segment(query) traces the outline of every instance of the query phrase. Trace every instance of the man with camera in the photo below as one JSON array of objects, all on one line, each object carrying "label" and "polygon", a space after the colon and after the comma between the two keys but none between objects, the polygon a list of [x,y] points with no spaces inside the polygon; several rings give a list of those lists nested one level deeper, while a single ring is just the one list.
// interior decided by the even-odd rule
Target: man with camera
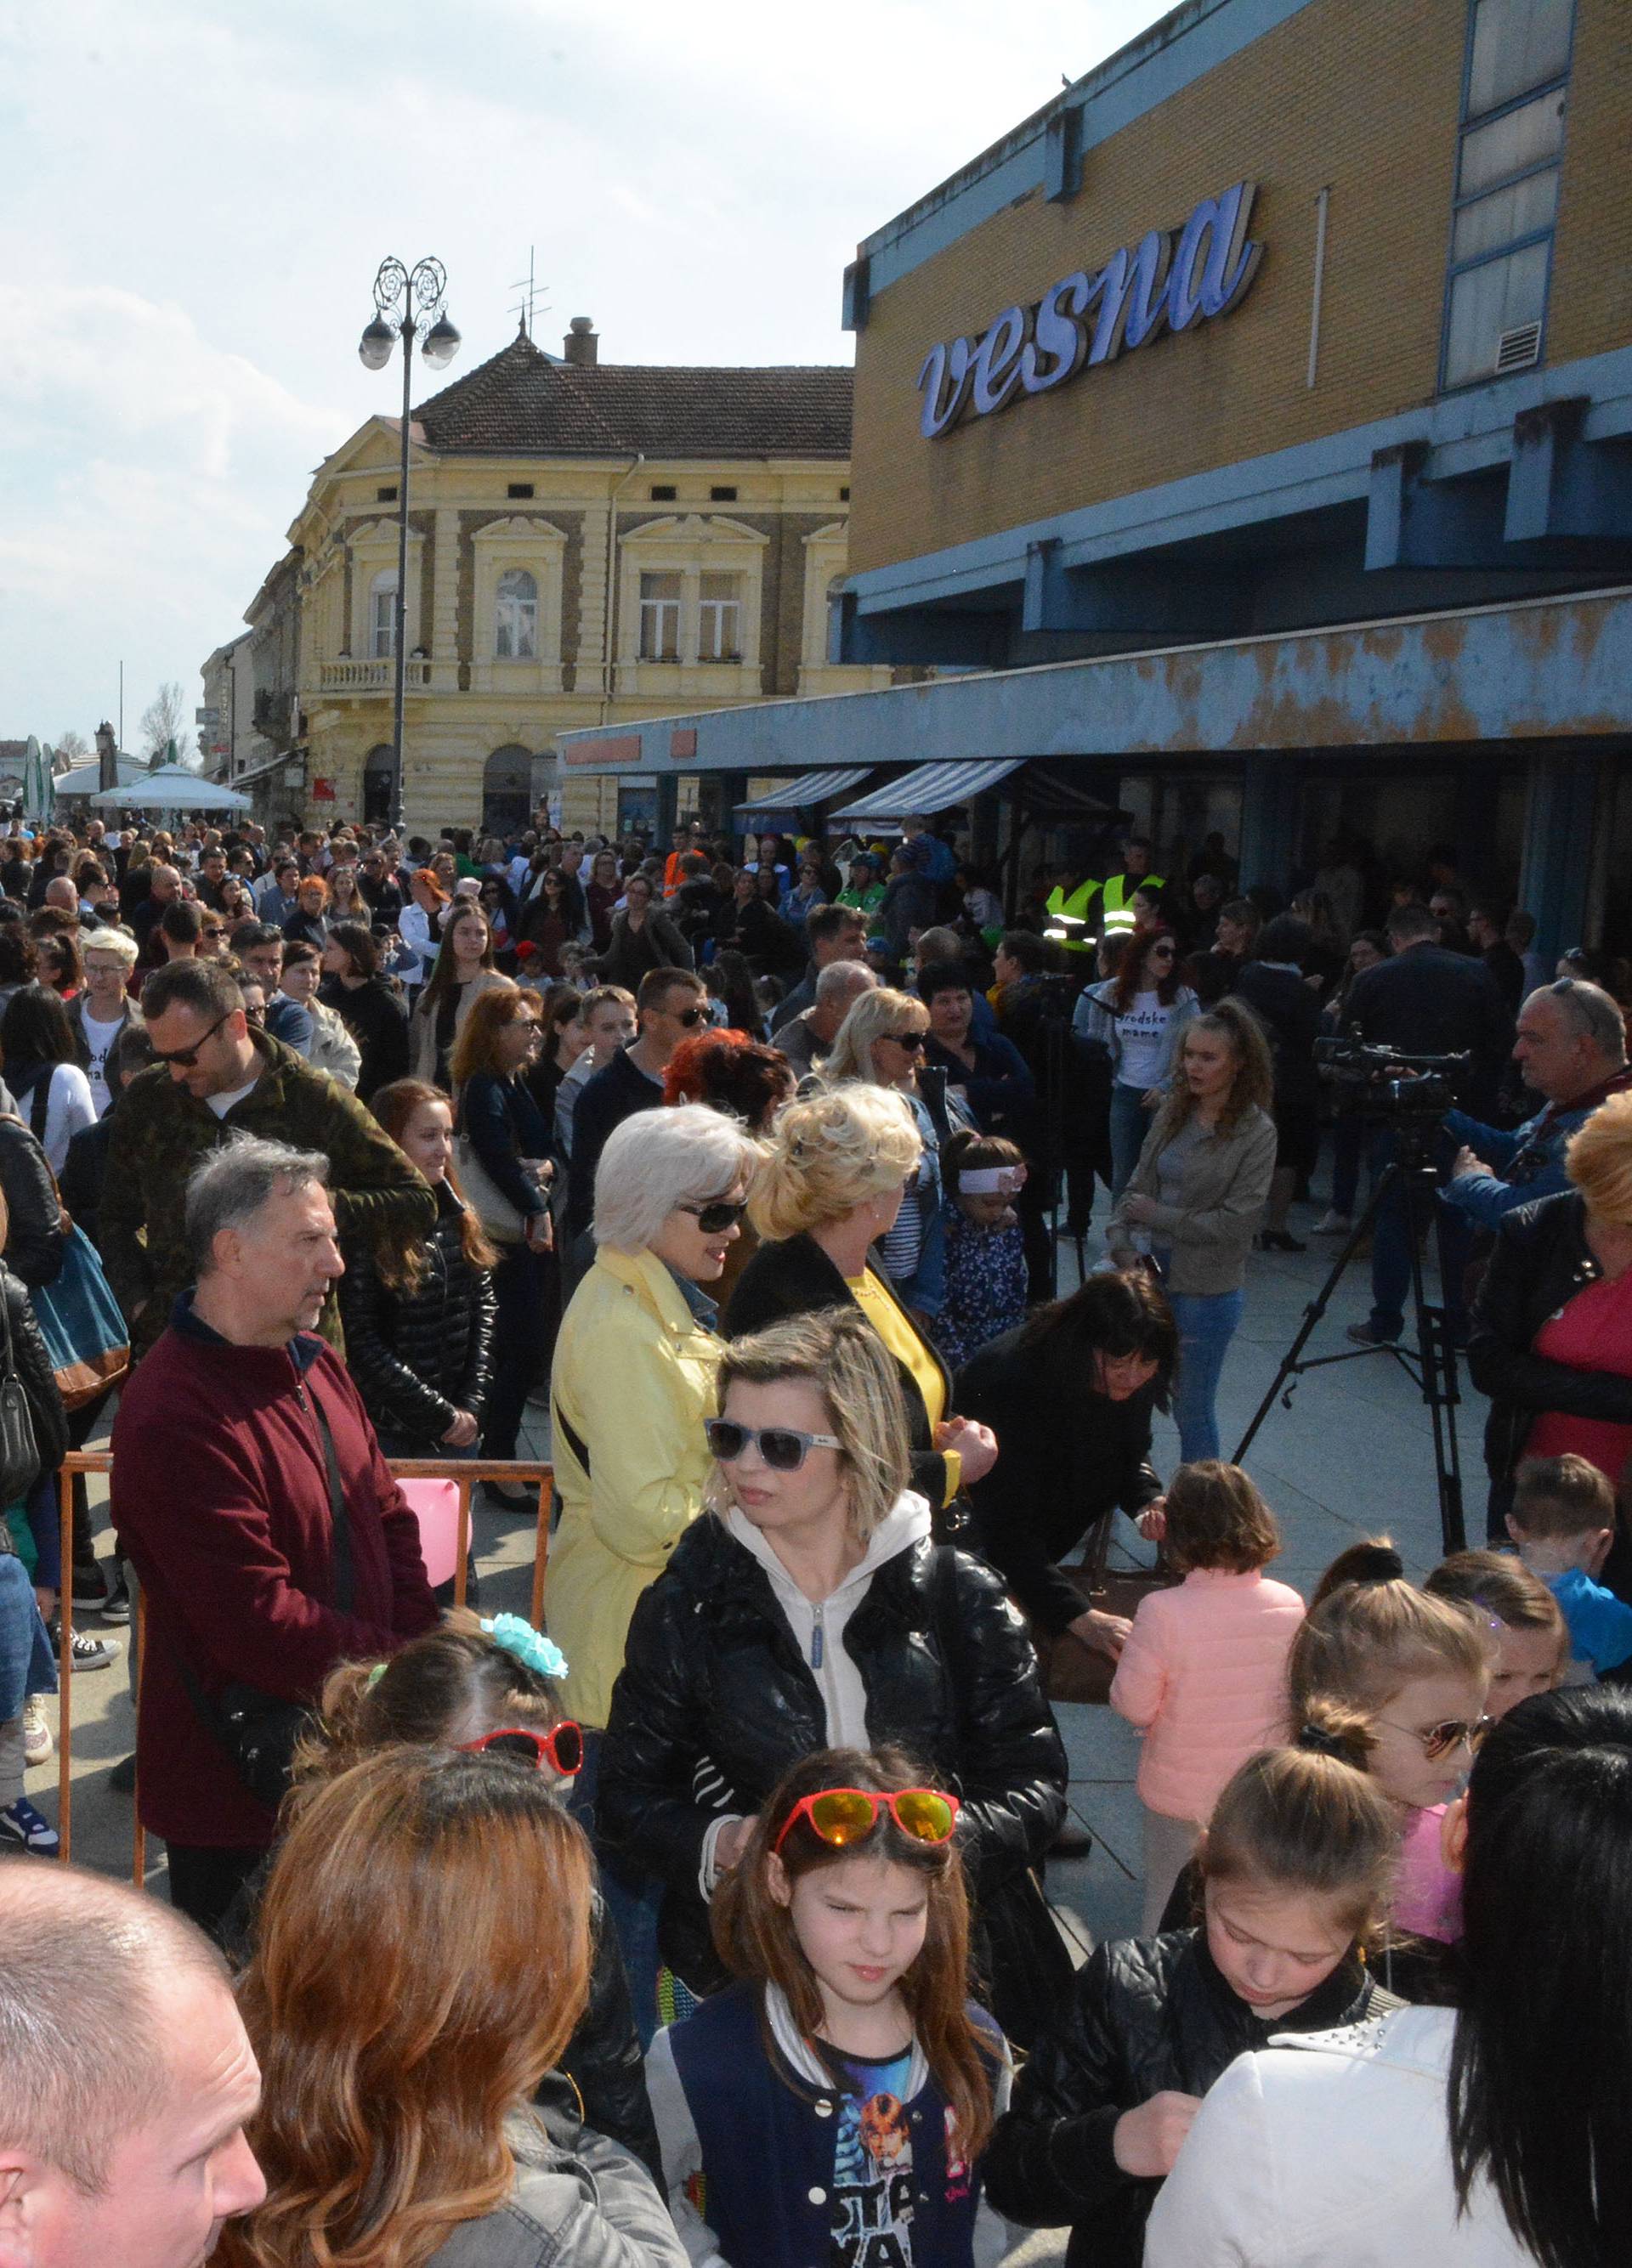
[{"label": "man with camera", "polygon": [[1455,1110],[1445,1120],[1445,1130],[1458,1147],[1442,1199],[1473,1227],[1494,1228],[1512,1208],[1567,1188],[1564,1153],[1569,1139],[1606,1097],[1632,1086],[1632,1071],[1628,1068],[1624,1018],[1616,1001],[1599,985],[1567,977],[1531,993],[1520,1010],[1513,1053],[1525,1086],[1543,1098],[1544,1108],[1515,1130],[1503,1130]]},{"label": "man with camera", "polygon": [[[1386,921],[1392,956],[1356,977],[1347,1005],[1349,1027],[1362,1042],[1416,1057],[1466,1054],[1472,1059],[1463,1096],[1475,1109],[1490,1107],[1513,1028],[1498,987],[1481,961],[1442,946],[1439,924],[1430,909],[1414,903],[1394,907]],[[1411,1229],[1404,1190],[1397,1182],[1387,1192],[1376,1215],[1372,1254],[1373,1307],[1366,1322],[1351,1326],[1348,1336],[1359,1344],[1382,1345],[1399,1339],[1411,1278]],[[1467,1240],[1458,1216],[1439,1209],[1443,1299],[1453,1336],[1459,1339],[1466,1326],[1460,1276]],[[1384,1122],[1369,1130],[1366,1160],[1374,1183],[1400,1155],[1396,1129]]]}]

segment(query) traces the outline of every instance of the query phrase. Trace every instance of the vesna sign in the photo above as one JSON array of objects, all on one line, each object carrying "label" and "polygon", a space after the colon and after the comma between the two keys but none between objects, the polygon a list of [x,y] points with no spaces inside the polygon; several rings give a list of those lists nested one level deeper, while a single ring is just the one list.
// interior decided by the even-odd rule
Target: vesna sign
[{"label": "vesna sign", "polygon": [[982,335],[958,337],[931,348],[919,372],[920,431],[929,439],[945,435],[967,415],[988,416],[1026,396],[1047,393],[1074,379],[1085,367],[1108,363],[1169,331],[1180,332],[1227,313],[1243,299],[1256,274],[1263,247],[1246,235],[1256,185],[1247,180],[1198,203],[1181,229],[1148,232],[1135,247],[1119,249],[1096,273],[1079,269],[1058,280],[1034,306],[1006,307]]}]

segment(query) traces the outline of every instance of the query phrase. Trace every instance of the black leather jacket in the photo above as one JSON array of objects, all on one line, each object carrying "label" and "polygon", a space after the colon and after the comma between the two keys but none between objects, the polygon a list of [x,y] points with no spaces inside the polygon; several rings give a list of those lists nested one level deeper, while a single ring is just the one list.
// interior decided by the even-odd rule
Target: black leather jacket
[{"label": "black leather jacket", "polygon": [[[635,1609],[605,1736],[598,1802],[599,1828],[639,1871],[657,1875],[666,1886],[660,1938],[669,1963],[694,1991],[714,1990],[724,1979],[713,1951],[698,1878],[705,1836],[713,1816],[755,1812],[793,1763],[828,1744],[823,1698],[759,1565],[716,1518],[696,1521]],[[1028,2003],[1068,1985],[1069,1968],[1030,1871],[1045,1852],[1064,1814],[1067,1768],[1023,1626],[990,1570],[964,1553],[919,1541],[880,1566],[845,1628],[843,1642],[861,1672],[872,1742],[901,1745],[964,1801],[958,1832],[974,1905],[993,1958],[991,2007],[1007,2032],[1023,2044],[1042,2011]],[[723,1788],[720,1802],[705,1809],[694,1788],[703,1765]]]},{"label": "black leather jacket", "polygon": [[4,1196],[8,1222],[4,1248],[5,1266],[31,1290],[53,1282],[61,1271],[68,1240],[45,1151],[30,1129],[18,1119],[0,1116],[0,1195]]},{"label": "black leather jacket", "polygon": [[1546,1322],[1603,1272],[1585,1241],[1585,1200],[1571,1189],[1534,1201],[1508,1212],[1498,1225],[1495,1247],[1472,1311],[1467,1356],[1473,1383],[1492,1399],[1485,1435],[1487,1465],[1493,1484],[1493,1512],[1505,1510],[1505,1495],[1534,1418],[1542,1410],[1632,1425],[1632,1377],[1573,1368],[1532,1354],[1533,1341]]},{"label": "black leather jacket", "polygon": [[1156,1381],[1120,1403],[1089,1389],[1087,1358],[1051,1343],[1029,1344],[1023,1324],[981,1348],[956,1374],[956,1408],[995,1432],[1001,1451],[990,1471],[970,1487],[972,1545],[1002,1574],[1012,1595],[1039,1628],[1056,1637],[1083,1610],[1083,1599],[1058,1565],[1095,1524],[1118,1507],[1134,1514],[1161,1493],[1161,1484],[1149,1461],[1153,1410],[1162,1389]]},{"label": "black leather jacket", "polygon": [[1073,1992],[1022,2069],[1009,2110],[999,2119],[982,2164],[988,2198],[998,2212],[1026,2227],[1072,2226],[1067,2268],[1140,2268],[1146,2222],[1161,2182],[1126,2175],[1115,2161],[1112,2139],[1119,2117],[1164,2089],[1202,2096],[1238,2055],[1262,2050],[1273,2033],[1335,2029],[1399,2004],[1378,1990],[1359,1963],[1347,1961],[1303,2003],[1286,2015],[1266,2021],[1230,1990],[1209,1955],[1202,1931],[1192,1930],[1102,1945],[1077,1973]]},{"label": "black leather jacket", "polygon": [[489,1383],[495,1300],[490,1271],[472,1267],[464,1256],[460,1234],[461,1210],[446,1182],[437,1184],[438,1221],[424,1248],[427,1267],[412,1293],[397,1292],[382,1281],[372,1247],[349,1245],[339,1293],[347,1362],[388,1454],[435,1455],[459,1409],[481,1417]]}]

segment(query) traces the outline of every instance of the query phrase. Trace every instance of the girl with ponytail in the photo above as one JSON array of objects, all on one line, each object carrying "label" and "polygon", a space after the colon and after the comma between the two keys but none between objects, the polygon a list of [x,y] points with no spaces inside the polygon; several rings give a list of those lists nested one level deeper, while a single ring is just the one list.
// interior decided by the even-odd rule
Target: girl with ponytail
[{"label": "girl with ponytail", "polygon": [[1025,2226],[1071,2225],[1067,2268],[1140,2268],[1147,2217],[1207,2091],[1237,2056],[1264,2047],[1273,2035],[1345,2028],[1399,2005],[1372,1982],[1365,1956],[1380,1934],[1396,1860],[1399,1831],[1391,1806],[1366,1771],[1369,1730],[1355,1712],[1311,1699],[1291,1746],[1259,1752],[1238,1769],[1220,1794],[1195,1861],[1203,1911],[1196,1926],[1102,1945],[1077,1974],[1071,2004],[1039,2042],[1016,2081],[1012,2108],[997,2122],[985,2162],[987,2192],[999,2213]]}]

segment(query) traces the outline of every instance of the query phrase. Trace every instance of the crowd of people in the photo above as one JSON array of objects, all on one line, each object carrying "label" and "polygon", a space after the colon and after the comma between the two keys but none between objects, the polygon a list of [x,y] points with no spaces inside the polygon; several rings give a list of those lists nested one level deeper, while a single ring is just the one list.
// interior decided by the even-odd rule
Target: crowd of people
[{"label": "crowd of people", "polygon": [[[1586,954],[1536,967],[1524,916],[1467,895],[1443,854],[1394,885],[1343,842],[1289,900],[1239,880],[1216,837],[1172,880],[1135,835],[1097,876],[1045,872],[1006,911],[992,878],[916,818],[879,845],[676,832],[669,851],[563,836],[540,816],[519,838],[86,828],[0,840],[0,1833],[22,1859],[59,1851],[24,1778],[50,1750],[51,1620],[70,1588],[76,1670],[109,1667],[143,1602],[133,1786],[141,1822],[166,1845],[170,1908],[63,1866],[0,1867],[0,2258],[42,2268],[975,2268],[1038,2228],[1068,2228],[1070,2264],[1348,2268],[1405,2259],[1608,2268],[1632,2211],[1632,1567],[1623,1506],[1632,1443],[1632,1094],[1621,970]],[[1490,1402],[1488,1540],[1414,1581],[1386,1538],[1356,1543],[1303,1596],[1272,1575],[1281,1533],[1261,1485],[1221,1454],[1218,1393],[1258,1255],[1303,1249],[1290,1223],[1330,1147],[1324,1237],[1371,1231],[1369,1347],[1400,1338],[1414,1262],[1397,1111],[1321,1078],[1319,1039],[1352,1035],[1386,1058],[1454,1057],[1433,1201],[1445,1319]],[[429,1575],[410,1459],[514,1461],[528,1402],[548,1401],[556,1493],[542,1624],[448,1606]],[[1056,1710],[1084,1677],[1141,1735],[1143,1924],[1074,1968],[1044,1886],[1073,1836]],[[80,1491],[69,1570],[57,1550],[56,1471],[114,1396],[110,1559]],[[1123,1613],[1099,1580],[1119,1513],[1156,1564]],[[1177,1418],[1180,1460],[1163,1485],[1151,1452],[1157,1410]],[[484,1483],[484,1517],[536,1515],[502,1476]],[[1104,1256],[1080,1264],[1103,1183]]]}]

